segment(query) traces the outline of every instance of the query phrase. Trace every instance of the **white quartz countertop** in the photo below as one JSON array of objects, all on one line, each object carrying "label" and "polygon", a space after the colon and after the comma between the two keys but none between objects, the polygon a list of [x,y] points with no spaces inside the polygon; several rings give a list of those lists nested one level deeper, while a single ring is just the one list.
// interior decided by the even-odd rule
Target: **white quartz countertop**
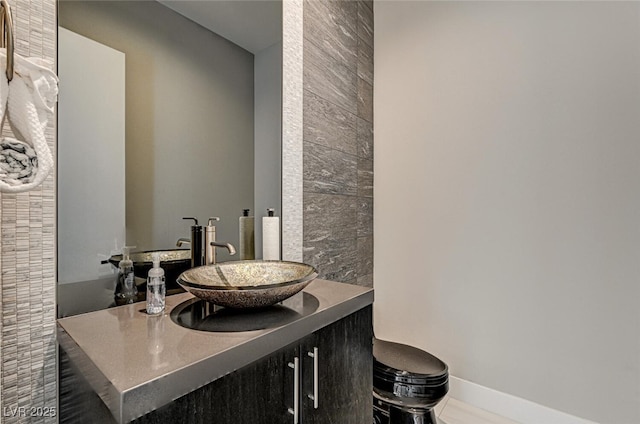
[{"label": "white quartz countertop", "polygon": [[171,319],[171,312],[194,297],[190,293],[185,293],[167,297],[165,313],[159,316],[151,316],[144,313],[144,302],[58,319],[58,338],[60,345],[109,408],[118,422],[127,422],[145,414],[248,364],[373,303],[373,289],[323,280],[315,280],[296,296],[313,296],[317,309],[289,323],[278,327],[251,331],[231,332],[209,332],[190,329],[180,326]]}]

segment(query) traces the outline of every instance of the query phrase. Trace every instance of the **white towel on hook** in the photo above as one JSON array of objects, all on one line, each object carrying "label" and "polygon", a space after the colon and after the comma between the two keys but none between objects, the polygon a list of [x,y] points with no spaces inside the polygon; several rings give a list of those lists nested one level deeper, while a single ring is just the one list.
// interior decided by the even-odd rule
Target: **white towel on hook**
[{"label": "white towel on hook", "polygon": [[27,144],[18,140],[9,137],[5,137],[0,140],[0,178],[7,184],[14,186],[22,185],[33,182],[37,174],[38,166],[37,154],[34,149]]},{"label": "white towel on hook", "polygon": [[[58,79],[51,69],[52,63],[42,58],[24,58],[16,54],[14,56],[14,77],[8,84],[5,72],[6,66],[6,51],[3,47],[0,51],[0,109],[2,115],[2,126],[7,119],[16,138],[4,137],[0,141],[0,192],[21,192],[30,190],[41,184],[53,169],[53,158],[45,137],[45,132],[49,119],[53,116],[58,90]],[[28,154],[35,151],[35,159]],[[17,151],[25,156],[16,155]]]}]

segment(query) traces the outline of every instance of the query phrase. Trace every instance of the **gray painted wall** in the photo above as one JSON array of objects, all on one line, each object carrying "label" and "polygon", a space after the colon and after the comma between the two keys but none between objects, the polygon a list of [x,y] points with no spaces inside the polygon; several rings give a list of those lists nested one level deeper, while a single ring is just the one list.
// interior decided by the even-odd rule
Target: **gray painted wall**
[{"label": "gray painted wall", "polygon": [[303,115],[303,260],[317,267],[322,278],[369,286],[373,285],[373,37],[373,3],[369,1],[303,1],[304,24]]},{"label": "gray painted wall", "polygon": [[[238,243],[238,217],[244,207],[253,209],[254,181],[254,79],[252,54],[155,2],[103,2],[61,1],[60,6],[60,25],[126,53],[126,93],[127,243],[145,249],[173,248],[178,237],[188,237],[190,224],[180,219],[185,216],[195,216],[202,220],[218,215],[222,219],[217,228],[217,239]],[[229,259],[223,251],[218,260]]]},{"label": "gray painted wall", "polygon": [[640,4],[636,2],[376,2],[376,85],[375,89],[376,177],[375,327],[377,336],[407,342],[432,352],[450,364],[452,375],[601,423],[624,424],[640,422],[640,284],[640,228],[637,221],[640,214],[640,20]]}]

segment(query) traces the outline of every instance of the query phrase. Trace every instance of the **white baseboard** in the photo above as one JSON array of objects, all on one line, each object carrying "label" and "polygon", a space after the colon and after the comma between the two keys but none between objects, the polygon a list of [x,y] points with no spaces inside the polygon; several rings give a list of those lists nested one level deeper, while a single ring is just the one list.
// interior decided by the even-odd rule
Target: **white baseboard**
[{"label": "white baseboard", "polygon": [[450,375],[449,382],[449,396],[468,404],[504,417],[522,424],[597,424],[597,423],[568,414],[515,396],[494,390]]}]

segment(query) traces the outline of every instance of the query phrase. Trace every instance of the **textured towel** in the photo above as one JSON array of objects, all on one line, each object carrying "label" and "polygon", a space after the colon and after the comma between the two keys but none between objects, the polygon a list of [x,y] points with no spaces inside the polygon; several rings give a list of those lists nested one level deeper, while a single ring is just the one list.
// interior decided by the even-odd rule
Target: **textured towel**
[{"label": "textured towel", "polygon": [[[18,140],[6,137],[0,142],[1,156],[5,158],[3,170],[6,174],[0,173],[0,191],[9,192],[19,192],[31,190],[41,184],[53,169],[53,158],[46,141],[45,132],[48,121],[53,114],[58,91],[58,78],[50,69],[52,65],[49,61],[39,58],[24,58],[16,54],[14,58],[14,78],[8,83],[4,72],[0,72],[0,110],[3,124],[6,116],[13,132]],[[6,69],[6,49],[0,49],[0,69]],[[22,152],[27,157],[15,155]],[[13,178],[16,173],[22,178]],[[34,151],[36,158],[32,157]]]},{"label": "textured towel", "polygon": [[38,167],[38,160],[35,150],[25,143],[15,139],[9,138],[0,139],[0,178],[4,183],[16,186],[33,182],[36,176]]}]

